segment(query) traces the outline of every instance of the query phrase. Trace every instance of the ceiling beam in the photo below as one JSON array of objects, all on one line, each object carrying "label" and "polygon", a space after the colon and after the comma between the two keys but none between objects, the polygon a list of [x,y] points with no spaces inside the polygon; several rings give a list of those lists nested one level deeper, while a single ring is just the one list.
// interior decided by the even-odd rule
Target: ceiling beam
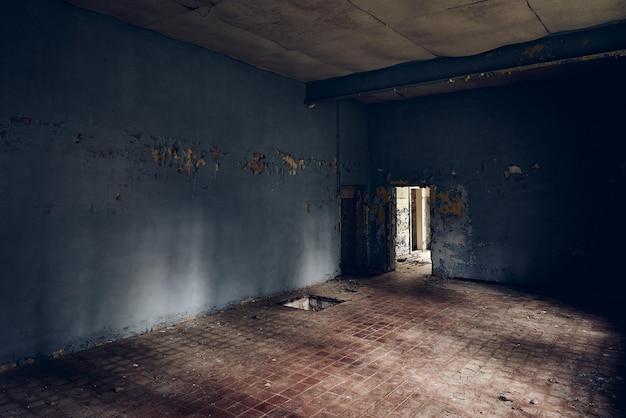
[{"label": "ceiling beam", "polygon": [[626,55],[626,20],[590,29],[549,36],[535,41],[503,47],[492,51],[468,57],[450,58],[439,58],[423,61],[416,61],[376,70],[327,79],[307,82],[305,103],[310,107],[319,102],[347,98],[355,98],[405,90],[435,83],[450,83],[470,77],[494,72],[505,73],[550,66],[562,66],[575,62],[597,60]]}]

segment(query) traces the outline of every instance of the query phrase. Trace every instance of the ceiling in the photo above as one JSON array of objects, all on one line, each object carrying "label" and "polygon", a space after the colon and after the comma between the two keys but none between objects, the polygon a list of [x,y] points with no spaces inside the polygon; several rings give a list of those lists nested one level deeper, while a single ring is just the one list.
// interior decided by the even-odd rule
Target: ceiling
[{"label": "ceiling", "polygon": [[[622,20],[626,20],[626,0],[261,0],[65,0],[77,6],[112,16],[130,24],[158,32],[172,38],[197,45],[265,70],[307,83],[307,103],[343,97],[351,97],[370,103],[515,81],[529,76],[534,77],[547,68],[592,61],[626,56],[626,32]],[[590,28],[597,32],[579,32]]]}]

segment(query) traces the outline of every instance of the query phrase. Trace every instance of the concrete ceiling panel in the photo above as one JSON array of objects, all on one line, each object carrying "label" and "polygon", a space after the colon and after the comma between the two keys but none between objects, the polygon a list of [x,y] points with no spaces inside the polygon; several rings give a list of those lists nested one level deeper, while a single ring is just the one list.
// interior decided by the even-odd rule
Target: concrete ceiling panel
[{"label": "concrete ceiling panel", "polygon": [[274,54],[255,58],[255,66],[279,74],[298,80],[306,82],[313,80],[330,78],[342,76],[350,74],[350,71],[318,60],[307,55],[299,51],[285,51]]},{"label": "concrete ceiling panel", "polygon": [[393,2],[393,6],[390,6],[389,2],[377,0],[350,0],[355,6],[371,14],[386,24],[394,24],[408,19],[440,13],[448,9],[470,4],[484,0],[424,0],[420,1],[410,0],[398,0]]},{"label": "concrete ceiling panel", "polygon": [[555,33],[580,29],[600,25],[608,22],[626,19],[626,0],[529,0],[529,4],[550,32]]},{"label": "concrete ceiling panel", "polygon": [[450,9],[440,13],[403,21],[395,25],[396,29],[437,56],[455,57],[472,55],[488,51],[501,46],[534,40],[548,34],[541,22],[527,5],[526,0],[488,0],[481,2]]},{"label": "concrete ceiling panel", "polygon": [[172,0],[137,0],[133,1],[117,0],[66,0],[70,3],[82,8],[109,15],[118,19],[136,26],[144,27],[159,21],[165,18],[190,11],[187,7]]},{"label": "concrete ceiling panel", "polygon": [[211,10],[212,15],[234,26],[274,41],[289,50],[299,50],[308,46],[347,36],[353,32],[363,32],[373,25],[384,25],[368,14],[353,6],[347,1],[315,0],[304,1],[296,0],[223,0]]},{"label": "concrete ceiling panel", "polygon": [[285,50],[281,46],[271,41],[226,23],[213,17],[209,7],[203,7],[163,20],[147,27],[165,35],[182,41],[192,43],[231,57],[254,65],[254,60],[260,56],[280,53]]},{"label": "concrete ceiling panel", "polygon": [[382,68],[406,62],[432,59],[434,56],[421,47],[387,27],[377,27],[366,36],[358,34],[352,34],[346,37],[332,40],[303,49],[304,53],[324,62],[334,62],[335,65],[353,72],[359,72]]}]

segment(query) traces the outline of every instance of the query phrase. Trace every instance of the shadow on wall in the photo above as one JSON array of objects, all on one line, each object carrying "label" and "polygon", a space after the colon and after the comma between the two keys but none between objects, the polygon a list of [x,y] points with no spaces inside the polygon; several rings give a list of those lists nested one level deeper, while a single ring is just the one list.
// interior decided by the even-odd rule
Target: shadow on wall
[{"label": "shadow on wall", "polygon": [[[41,269],[33,284],[36,296],[33,302],[35,320],[31,322],[28,315],[22,318],[21,328],[25,333],[23,342],[37,341],[37,352],[44,354],[59,350],[72,351],[177,322],[196,315],[212,312],[250,297],[258,297],[334,278],[329,272],[337,272],[337,248],[319,243],[333,243],[332,226],[308,213],[281,226],[281,232],[276,234],[271,224],[260,222],[262,217],[251,215],[224,213],[219,222],[213,222],[208,208],[197,209],[194,215],[183,215],[190,208],[162,207],[148,215],[144,215],[140,225],[135,218],[114,218],[104,219],[62,238],[67,243],[61,253],[50,252],[53,242],[39,242],[44,257],[39,261]],[[31,352],[30,347],[17,347],[25,352]]]},{"label": "shadow on wall", "polygon": [[127,216],[94,219],[95,223],[74,228],[72,219],[66,220],[64,235],[48,224],[39,225],[41,230],[52,229],[45,234],[50,240],[39,241],[39,273],[31,279],[31,289],[36,296],[32,301],[34,316],[22,313],[21,321],[22,339],[11,342],[25,344],[15,349],[24,354],[34,350],[28,345],[35,342],[37,354],[78,350],[121,337],[140,333],[158,326],[174,322],[210,310],[215,296],[208,289],[212,282],[208,261],[214,258],[209,243],[205,242],[207,226],[190,216],[189,222],[164,224],[149,216],[143,218],[145,222],[140,231]]}]

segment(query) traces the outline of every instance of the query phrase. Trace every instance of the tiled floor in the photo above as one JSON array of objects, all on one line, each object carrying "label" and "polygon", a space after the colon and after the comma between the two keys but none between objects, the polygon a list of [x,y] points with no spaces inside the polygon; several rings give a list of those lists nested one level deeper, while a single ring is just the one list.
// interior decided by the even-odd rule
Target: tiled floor
[{"label": "tiled floor", "polygon": [[[268,299],[248,302],[229,310],[36,365],[14,369],[0,374],[0,417],[168,417],[181,416],[208,417],[536,417],[622,417],[624,345],[618,326],[601,314],[544,296],[532,295],[501,286],[435,278],[428,275],[430,265],[406,259],[395,273],[365,278],[343,278]],[[347,302],[315,312],[285,307],[278,302],[308,294],[339,298]]]}]

